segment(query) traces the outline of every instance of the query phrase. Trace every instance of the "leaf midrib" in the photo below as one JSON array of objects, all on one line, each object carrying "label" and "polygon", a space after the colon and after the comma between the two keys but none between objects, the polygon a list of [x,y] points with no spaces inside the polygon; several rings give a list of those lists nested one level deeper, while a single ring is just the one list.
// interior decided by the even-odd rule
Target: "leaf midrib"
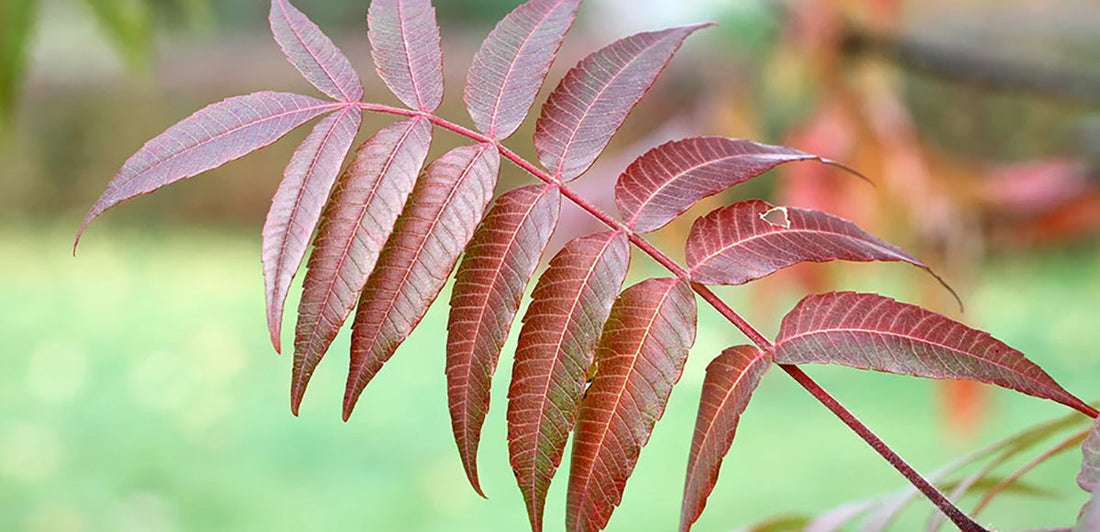
[{"label": "leaf midrib", "polygon": [[[707,254],[692,267],[690,271],[692,275],[700,268],[706,265],[717,257],[737,248],[745,246],[749,243],[760,239],[793,234],[815,234],[839,237],[851,241],[868,244],[876,249],[885,251],[896,258],[891,260],[910,263],[925,269],[927,267],[915,259],[907,258],[888,248],[884,247],[880,244],[864,238],[830,230],[814,229],[804,227],[790,228],[769,230],[768,232],[755,234],[720,247],[714,251]],[[831,260],[843,260],[839,258],[835,258],[824,261],[812,261],[816,262],[827,262]],[[883,259],[871,259],[875,260],[885,260]]]},{"label": "leaf midrib", "polygon": [[[494,272],[489,287],[495,286],[501,275],[503,265],[507,263],[506,258],[514,247],[524,223],[530,219],[531,214],[550,190],[552,186],[548,185],[539,192],[539,196],[531,203],[523,214],[520,222],[516,226],[516,230],[510,232],[507,245],[507,250],[500,261],[494,264]],[[458,375],[462,377],[460,406],[462,415],[455,418],[463,421],[463,432],[468,439],[471,435],[469,426],[466,422],[469,412],[469,390],[472,371],[472,364],[466,364],[466,370]],[[478,307],[477,319],[473,323],[477,324],[475,331],[481,331],[484,321],[485,311],[487,310],[490,291],[485,292],[484,300]],[[467,358],[472,359],[478,347],[476,339],[470,342],[470,349],[463,353]],[[470,461],[470,447],[468,441],[463,450],[463,454],[468,463],[472,465],[476,463],[476,455],[473,457],[475,461]]]},{"label": "leaf midrib", "polygon": [[532,38],[536,33],[566,0],[558,0],[555,4],[545,12],[544,16],[534,25],[524,38],[522,44],[517,52],[514,60],[509,63],[508,70],[503,77],[500,86],[497,91],[497,96],[496,101],[492,109],[492,120],[489,126],[488,136],[495,138],[497,137],[497,127],[500,121],[500,115],[501,104],[505,95],[505,90],[512,75],[514,73],[519,59],[531,44],[533,40]]},{"label": "leaf midrib", "polygon": [[608,409],[607,423],[601,423],[598,442],[593,448],[595,452],[592,461],[592,467],[587,469],[577,502],[577,512],[575,524],[579,524],[579,521],[586,519],[584,505],[589,495],[588,488],[595,474],[595,464],[601,453],[606,436],[610,431],[610,426],[618,410],[639,360],[642,356],[641,352],[651,335],[652,330],[658,318],[663,312],[665,306],[679,282],[670,282],[659,302],[653,306],[654,310],[647,323],[640,341],[633,350],[635,354],[623,379],[623,385],[615,394],[615,399],[612,408]]},{"label": "leaf midrib", "polygon": [[[291,93],[264,92],[252,94],[272,98],[281,104],[286,102],[279,101],[279,96],[291,96],[311,99],[321,104],[281,112],[277,114],[266,116],[251,122],[243,123],[165,157],[157,161],[145,169],[126,178],[125,182],[120,184],[115,190],[157,169],[162,165],[185,155],[192,151],[238,132],[243,129],[254,127],[265,122],[282,119],[295,114],[302,113],[307,114],[318,109],[317,116],[325,112],[326,108],[331,108],[335,109],[347,105],[341,102],[327,102],[308,96]],[[249,95],[232,98],[247,98]],[[223,103],[230,100],[223,100]]]},{"label": "leaf midrib", "polygon": [[[439,208],[434,215],[425,234],[420,240],[409,262],[410,267],[404,269],[402,278],[397,288],[392,291],[387,308],[391,309],[404,287],[408,286],[408,280],[413,268],[419,263],[419,259],[427,243],[431,238],[440,220],[452,204],[455,196],[462,186],[472,170],[491,145],[482,144],[477,152],[465,166],[460,176],[456,179],[445,200],[439,204]],[[357,383],[366,367],[365,359],[358,367],[349,372],[349,378],[354,375]],[[381,331],[381,327],[371,338],[369,351],[373,351],[377,346],[377,339]]]},{"label": "leaf midrib", "polygon": [[[667,35],[662,36],[655,41],[644,47],[642,51],[636,54],[620,67],[606,83],[598,90],[596,95],[591,99],[573,128],[568,139],[560,151],[559,160],[553,176],[557,180],[562,180],[562,173],[566,164],[569,159],[568,155],[583,124],[591,117],[591,110],[609,89],[622,75],[628,68],[636,63],[642,56],[666,41],[668,37],[676,33],[670,31]],[[585,65],[586,67],[596,62],[593,61]],[[613,43],[612,46],[619,43]]]},{"label": "leaf midrib", "polygon": [[343,113],[333,121],[332,126],[324,135],[311,159],[307,169],[303,174],[302,184],[297,193],[289,215],[286,219],[288,223],[285,231],[279,231],[278,235],[282,237],[281,239],[279,251],[276,257],[275,283],[273,287],[277,293],[282,285],[282,279],[285,270],[288,265],[284,263],[289,240],[290,226],[296,218],[306,191],[306,182],[310,176],[314,175],[317,164],[328,144],[336,134],[336,131],[349,111],[357,108],[353,106],[348,106],[339,112]]},{"label": "leaf midrib", "polygon": [[302,35],[298,30],[290,21],[286,8],[285,0],[279,0],[276,4],[278,5],[284,19],[287,23],[287,27],[302,46],[302,48],[308,52],[310,56],[337,90],[343,97],[343,101],[347,103],[352,103],[355,101],[345,89],[342,83],[340,83],[326,65],[317,57],[306,43]]},{"label": "leaf midrib", "polygon": [[[561,353],[566,331],[577,307],[580,303],[581,297],[577,296],[573,301],[569,311],[566,315],[569,319],[563,321],[564,325],[560,330],[555,346],[551,369],[547,374],[542,392],[539,396],[540,413],[545,410],[545,406],[549,400],[548,393],[555,369],[562,358]],[[620,233],[613,233],[601,248],[596,259],[586,273],[582,282],[582,291],[589,286],[589,282],[595,274],[602,258],[611,245],[618,237]],[[542,439],[542,423],[546,416],[540,416],[535,424],[535,445],[533,451],[537,453]],[[536,476],[532,475],[532,481],[530,487],[531,503],[535,504],[537,492]],[[537,471],[537,467],[533,467],[533,471]],[[574,412],[574,419],[577,413]]]},{"label": "leaf midrib", "polygon": [[[780,352],[783,345],[791,341],[817,335],[823,335],[833,333],[854,333],[888,336],[905,339],[935,347],[944,349],[957,354],[955,356],[968,357],[987,362],[1012,374],[1021,376],[1027,380],[1048,387],[1050,383],[1045,383],[995,360],[981,356],[975,355],[951,346],[938,342],[923,339],[906,334],[872,329],[862,329],[850,327],[831,327],[827,328],[821,328],[785,336],[776,344],[776,353]],[[934,318],[932,317],[924,317],[921,322]]]},{"label": "leaf midrib", "polygon": [[[310,329],[310,336],[304,344],[304,356],[310,356],[315,349],[315,342],[318,338],[320,330],[319,322],[323,319],[325,312],[331,309],[331,301],[334,294],[333,289],[348,258],[350,248],[357,239],[358,229],[362,225],[362,221],[377,194],[379,186],[397,157],[397,153],[404,147],[406,141],[413,131],[420,123],[421,117],[413,117],[398,141],[393,144],[394,148],[384,162],[383,166],[378,174],[378,181],[372,189],[369,196],[360,209],[356,219],[355,225],[341,252],[337,257],[337,263],[334,269],[336,275],[332,275],[324,290],[320,310],[317,315],[317,320]],[[301,386],[304,382],[305,375],[304,366],[305,360],[303,360],[303,368],[295,382],[295,386]]]}]

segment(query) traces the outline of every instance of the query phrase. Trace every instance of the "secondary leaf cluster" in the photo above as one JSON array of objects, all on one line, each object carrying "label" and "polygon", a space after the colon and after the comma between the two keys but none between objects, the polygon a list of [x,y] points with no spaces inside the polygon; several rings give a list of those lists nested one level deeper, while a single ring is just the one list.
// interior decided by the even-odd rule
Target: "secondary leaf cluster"
[{"label": "secondary leaf cluster", "polygon": [[[1034,426],[957,459],[929,473],[927,477],[957,501],[968,495],[981,495],[970,514],[976,516],[999,495],[1012,494],[1016,496],[1054,498],[1064,495],[1024,482],[1023,477],[1033,469],[1058,455],[1080,448],[1084,450],[1085,458],[1078,481],[1086,492],[1095,488],[1084,479],[1093,478],[1095,471],[1089,463],[1098,460],[1100,436],[1100,422],[1095,422],[1090,430],[1080,415],[1074,414]],[[825,532],[845,530],[859,524],[858,529],[867,532],[886,532],[920,494],[910,486],[894,492],[844,504],[816,516],[782,516],[756,525],[750,530],[802,531]],[[1095,499],[1082,509],[1075,532],[1088,532],[1096,529]],[[942,514],[931,513],[924,531],[933,532],[942,529]],[[1040,448],[1039,454],[1022,465],[1015,466],[1007,472],[1001,471],[1012,461],[1033,452]],[[1048,441],[1061,434],[1056,443],[1050,446]],[[1050,530],[1072,530],[1067,528]]]},{"label": "secondary leaf cluster", "polygon": [[[534,530],[541,530],[546,495],[573,432],[566,524],[573,531],[604,529],[681,373],[696,335],[696,292],[713,297],[705,284],[744,284],[796,263],[838,260],[904,262],[932,271],[915,257],[837,217],[817,211],[773,206],[759,200],[742,201],[700,217],[686,242],[688,265],[681,268],[640,236],[661,227],[700,201],[785,163],[806,160],[838,164],[789,148],[727,138],[691,137],[654,148],[626,168],[614,188],[620,219],[595,210],[566,186],[591,166],[687,37],[708,23],[635,34],[592,53],[563,76],[540,110],[533,139],[542,170],[501,145],[525,119],[580,5],[580,0],[530,0],[503,19],[482,44],[469,71],[463,96],[476,132],[435,115],[444,91],[440,28],[429,0],[373,0],[368,11],[368,33],[377,74],[407,108],[364,103],[361,79],[340,49],[287,0],[271,1],[271,30],[290,63],[329,100],[278,92],[260,92],[215,103],[172,126],[129,159],[85,218],[80,233],[101,213],[120,202],[215,167],[270,144],[300,125],[326,114],[292,156],[263,228],[263,257],[269,330],[274,348],[280,351],[284,301],[312,241],[294,335],[291,406],[296,415],[311,376],[345,321],[353,315],[350,363],[342,410],[347,420],[363,390],[416,327],[455,270],[446,343],[447,394],[455,442],[472,487],[482,494],[476,463],[481,430],[489,409],[491,382],[502,350],[557,224],[563,197],[576,202],[611,228],[575,239],[561,249],[538,278],[520,330],[507,408],[509,454]],[[1090,409],[1017,351],[985,334],[932,312],[874,294],[834,293],[806,297],[785,319],[775,344],[756,334],[758,345],[733,347],[718,355],[708,368],[689,457],[680,528],[687,531],[701,514],[755,385],[773,364],[831,363],[928,377],[974,379],[1057,401],[1087,413]],[[669,268],[672,277],[646,279],[623,290],[632,243]],[[340,173],[366,110],[401,117],[363,142]],[[492,197],[504,157],[541,181]],[[472,140],[426,164],[436,125]]]}]

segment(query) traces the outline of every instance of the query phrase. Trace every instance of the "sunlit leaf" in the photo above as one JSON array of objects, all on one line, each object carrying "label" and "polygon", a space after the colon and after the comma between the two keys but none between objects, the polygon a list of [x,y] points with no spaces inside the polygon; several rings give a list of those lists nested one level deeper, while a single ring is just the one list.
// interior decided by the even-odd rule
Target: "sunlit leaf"
[{"label": "sunlit leaf", "polygon": [[269,21],[275,39],[279,43],[288,59],[302,74],[305,78],[322,92],[335,99],[350,102],[358,102],[363,96],[363,87],[358,74],[342,51],[309,19],[286,0],[272,0]]},{"label": "sunlit leaf", "polygon": [[282,181],[274,197],[263,228],[263,258],[268,323],[271,339],[276,351],[280,351],[281,326],[285,302],[291,281],[300,266],[334,184],[361,123],[361,113],[357,108],[349,106],[323,119],[297,149],[287,167]]},{"label": "sunlit leaf", "polygon": [[603,530],[621,500],[624,487],[635,466],[642,447],[646,444],[655,424],[662,415],[674,384],[679,380],[689,349],[695,341],[696,313],[694,295],[688,283],[673,278],[645,280],[625,290],[614,304],[598,344],[595,359],[598,369],[580,407],[573,447],[567,503],[567,529],[574,532]]},{"label": "sunlit leaf", "polygon": [[791,148],[762,144],[746,140],[717,137],[695,137],[666,143],[647,152],[632,163],[619,178],[615,188],[616,203],[628,226],[638,232],[647,232],[659,229],[702,199],[754,178],[780,164],[804,160],[816,160],[830,164],[836,163]]},{"label": "sunlit leaf", "polygon": [[828,363],[886,372],[934,378],[968,379],[993,384],[1034,396],[1053,400],[1079,410],[1088,410],[1088,406],[1065,390],[1040,368],[1015,350],[985,333],[925,309],[875,294],[837,292],[806,297],[784,318],[776,344],[776,362],[783,364]]},{"label": "sunlit leaf", "polygon": [[708,25],[704,24],[638,34],[618,41],[590,55],[569,71],[545,103],[536,126],[535,143],[541,163],[555,177],[563,181],[570,181],[585,172],[600,154],[631,111],[648,90],[686,38],[695,31]]},{"label": "sunlit leaf", "polygon": [[508,437],[512,468],[526,503],[533,530],[541,530],[546,494],[562,457],[568,436],[574,425],[597,341],[628,270],[630,255],[626,235],[614,232],[606,232],[571,240],[554,258],[539,280],[524,318],[514,362],[508,408]]},{"label": "sunlit leaf", "polygon": [[298,312],[291,389],[291,409],[296,415],[305,390],[314,370],[331,344],[341,326],[351,312],[410,193],[426,157],[431,141],[431,126],[425,118],[417,117],[385,127],[358,148],[355,159],[338,184],[326,212],[310,258]]},{"label": "sunlit leaf", "polygon": [[864,231],[850,221],[815,210],[790,207],[776,207],[762,200],[748,200],[718,209],[697,220],[691,229],[686,246],[687,261],[693,281],[704,284],[737,285],[764,277],[786,267],[803,262],[823,262],[836,260],[859,261],[902,261],[925,270],[942,282],[931,269],[911,254]]},{"label": "sunlit leaf", "polygon": [[707,498],[716,484],[722,461],[732,445],[741,415],[749,403],[752,393],[772,363],[769,356],[753,346],[737,346],[725,350],[707,366],[688,463],[681,514],[680,530],[686,532],[698,518],[705,507]]},{"label": "sunlit leaf", "polygon": [[151,45],[153,24],[151,6],[144,0],[85,0],[103,30],[115,43],[130,68],[137,70],[144,66]]},{"label": "sunlit leaf", "polygon": [[450,303],[451,309],[448,326],[446,375],[448,384],[449,407],[455,440],[467,475],[475,491],[484,496],[477,475],[477,453],[481,429],[489,407],[491,381],[502,348],[520,305],[523,293],[557,224],[562,196],[555,188],[537,184],[514,189],[498,198],[479,227],[459,267]]},{"label": "sunlit leaf", "polygon": [[434,111],[441,104],[444,88],[440,32],[430,0],[371,0],[368,12],[368,36],[372,46],[372,54],[378,74],[394,94],[410,108],[427,112]]},{"label": "sunlit leaf", "polygon": [[361,295],[352,331],[351,360],[344,402],[344,419],[348,418],[362,390],[418,324],[447,281],[459,257],[469,242],[492,196],[500,165],[499,153],[493,145],[484,144],[456,148],[433,162],[418,182]]},{"label": "sunlit leaf", "polygon": [[516,130],[526,117],[542,85],[566,33],[573,23],[580,0],[532,0],[520,6],[498,23],[481,46],[469,71],[464,93],[464,99],[472,119],[479,130],[496,139],[506,139]]},{"label": "sunlit leaf", "polygon": [[343,105],[296,94],[271,92],[261,92],[243,96],[233,97],[211,105],[191,115],[148,142],[128,160],[87,214],[77,234],[77,240],[91,222],[105,210],[133,197],[151,192],[163,186],[217,167],[270,144],[301,124],[326,112],[338,109]]}]

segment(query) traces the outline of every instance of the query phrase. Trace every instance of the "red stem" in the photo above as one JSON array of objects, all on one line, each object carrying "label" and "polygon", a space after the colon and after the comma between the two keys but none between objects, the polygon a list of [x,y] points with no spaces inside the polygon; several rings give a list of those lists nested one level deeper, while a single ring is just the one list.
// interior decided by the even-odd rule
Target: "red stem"
[{"label": "red stem", "polygon": [[941,492],[916,471],[865,425],[846,409],[799,368],[792,365],[781,365],[779,366],[836,415],[903,475],[934,504],[957,526],[964,532],[979,531],[988,531],[970,518],[957,507]]},{"label": "red stem", "polygon": [[[689,272],[627,226],[604,212],[567,187],[558,179],[539,168],[501,144],[496,140],[429,113],[375,104],[359,103],[362,110],[405,116],[423,116],[437,126],[479,142],[495,145],[503,156],[533,176],[559,189],[564,196],[604,224],[627,235],[632,243],[679,278],[690,283],[694,291],[698,294],[762,350],[771,351],[775,348],[771,342],[706,286],[691,282]],[[857,418],[799,368],[791,365],[779,365],[798,383],[846,424],[918,489],[964,532],[988,532],[968,517]]]}]

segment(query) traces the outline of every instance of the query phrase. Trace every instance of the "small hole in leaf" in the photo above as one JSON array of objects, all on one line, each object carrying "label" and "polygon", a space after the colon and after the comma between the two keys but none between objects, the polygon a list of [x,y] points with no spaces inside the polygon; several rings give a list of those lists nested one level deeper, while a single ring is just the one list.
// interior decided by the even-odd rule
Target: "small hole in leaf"
[{"label": "small hole in leaf", "polygon": [[790,228],[790,223],[786,207],[775,207],[760,214],[760,218],[771,225],[786,228]]}]

